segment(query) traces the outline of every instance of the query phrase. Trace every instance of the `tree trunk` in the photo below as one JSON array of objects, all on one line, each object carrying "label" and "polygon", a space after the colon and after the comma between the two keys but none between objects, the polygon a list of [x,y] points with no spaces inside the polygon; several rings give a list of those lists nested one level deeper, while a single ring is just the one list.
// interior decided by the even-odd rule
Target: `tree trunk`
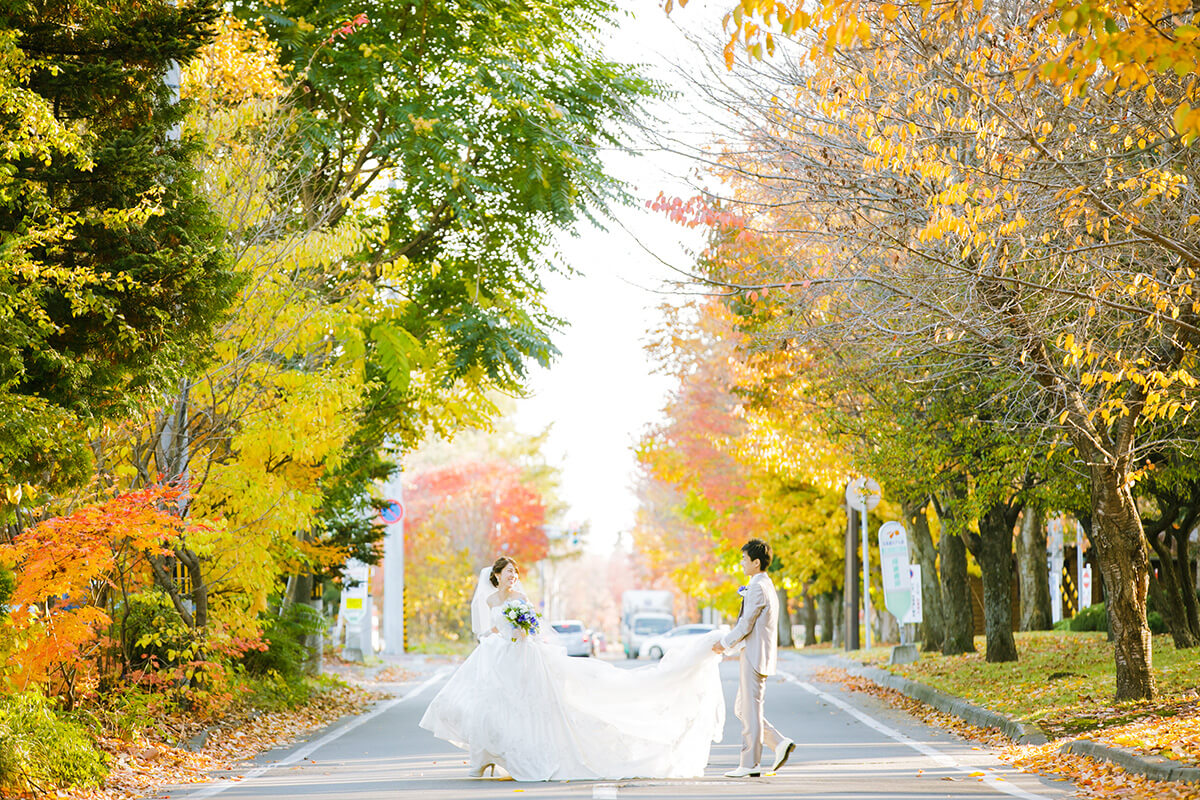
[{"label": "tree trunk", "polygon": [[945,625],[941,590],[937,566],[937,550],[933,543],[925,508],[925,501],[918,506],[914,504],[906,505],[903,511],[912,532],[911,538],[922,575],[921,595],[922,599],[921,648],[927,652],[941,650]]},{"label": "tree trunk", "polygon": [[[1149,573],[1149,588],[1157,609],[1162,616],[1172,637],[1175,648],[1182,649],[1196,647],[1200,642],[1194,635],[1191,629],[1183,597],[1188,588],[1185,582],[1182,593],[1177,581],[1178,571],[1169,546],[1157,532],[1148,532],[1147,539],[1159,559],[1160,566],[1157,576],[1152,569]],[[1169,525],[1170,521],[1164,520],[1164,525]]]},{"label": "tree trunk", "polygon": [[957,533],[944,528],[939,543],[941,569],[940,574],[945,627],[942,651],[946,656],[975,651],[973,638],[974,626],[967,568],[965,543]]},{"label": "tree trunk", "polygon": [[1013,528],[1020,504],[994,503],[979,521],[980,532],[979,551],[976,555],[982,572],[986,641],[986,661],[993,663],[1017,661],[1018,655],[1013,634],[1012,601]]},{"label": "tree trunk", "polygon": [[1180,585],[1189,626],[1194,636],[1200,641],[1200,606],[1196,592],[1191,584],[1191,577],[1189,543],[1189,536],[1191,528],[1195,521],[1195,516],[1189,516],[1187,523],[1176,530],[1174,534],[1176,550],[1176,564],[1178,579]]},{"label": "tree trunk", "polygon": [[967,567],[965,542],[962,535],[962,523],[953,505],[958,495],[966,492],[964,487],[951,486],[945,503],[940,502],[936,494],[933,499],[941,524],[939,544],[940,573],[944,627],[942,651],[945,655],[954,655],[966,652],[974,652],[974,624]]},{"label": "tree trunk", "polygon": [[802,619],[805,630],[803,646],[811,646],[817,643],[816,631],[815,630],[817,622],[817,613],[816,602],[810,593],[809,589],[806,588],[803,599],[802,612]]},{"label": "tree trunk", "polygon": [[184,564],[192,585],[191,597],[193,608],[194,628],[202,630],[207,627],[208,590],[203,573],[203,565],[198,554],[185,547],[176,551],[177,556]]},{"label": "tree trunk", "polygon": [[820,595],[818,606],[820,612],[822,629],[821,642],[826,643],[833,641],[835,637],[835,594],[831,592]]},{"label": "tree trunk", "polygon": [[1022,516],[1017,550],[1018,556],[1018,576],[1020,588],[1020,617],[1019,630],[1024,631],[1042,631],[1052,629],[1052,618],[1047,565],[1047,537],[1040,511],[1032,507],[1026,507]]},{"label": "tree trunk", "polygon": [[1100,463],[1090,467],[1093,534],[1092,539],[1108,593],[1108,608],[1113,636],[1116,671],[1116,701],[1154,699],[1156,691],[1152,668],[1152,642],[1146,618],[1146,604],[1150,567],[1146,542],[1135,503],[1129,488],[1128,471]]},{"label": "tree trunk", "polygon": [[792,634],[791,615],[789,611],[787,590],[781,582],[776,588],[779,601],[778,630],[778,645],[784,647],[793,647],[794,643]]},{"label": "tree trunk", "polygon": [[830,612],[833,616],[833,627],[832,625],[833,636],[832,641],[835,647],[844,647],[846,642],[845,635],[845,616],[843,609],[844,591],[836,591],[830,595]]}]

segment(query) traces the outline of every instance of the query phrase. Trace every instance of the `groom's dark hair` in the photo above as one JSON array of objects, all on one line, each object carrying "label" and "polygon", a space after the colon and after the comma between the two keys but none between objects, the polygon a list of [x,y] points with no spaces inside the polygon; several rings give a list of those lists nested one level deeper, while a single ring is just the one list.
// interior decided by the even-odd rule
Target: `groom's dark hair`
[{"label": "groom's dark hair", "polygon": [[764,541],[756,538],[748,541],[742,546],[741,551],[747,555],[752,561],[757,561],[764,572],[767,570],[772,560],[772,554],[770,546]]}]

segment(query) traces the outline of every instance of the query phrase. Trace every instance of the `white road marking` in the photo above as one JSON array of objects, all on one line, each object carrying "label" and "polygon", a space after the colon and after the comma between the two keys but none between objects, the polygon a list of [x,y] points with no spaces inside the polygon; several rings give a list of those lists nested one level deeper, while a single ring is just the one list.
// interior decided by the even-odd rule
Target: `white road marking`
[{"label": "white road marking", "polygon": [[[811,684],[785,672],[779,672],[790,682],[794,683],[825,701],[831,703],[875,730],[907,746],[928,757],[941,766],[971,775],[983,770],[961,765],[951,756],[921,742],[917,741],[879,721],[839,698],[817,688]],[[994,776],[985,774],[979,779],[997,791],[1026,800],[1046,800],[1046,796],[1032,793],[998,779]]]},{"label": "white road marking", "polygon": [[390,700],[378,706],[370,712],[356,717],[332,732],[294,751],[279,761],[257,767],[236,779],[224,778],[194,793],[187,795],[190,800],[204,800],[262,775],[274,768],[291,765],[308,757],[322,747],[338,739],[361,725],[403,703],[422,694],[437,683],[455,667],[450,666],[441,670],[402,697]]},{"label": "white road marking", "polygon": [[615,800],[618,796],[618,787],[615,785],[608,784],[606,785],[597,785],[593,787],[593,800]]}]

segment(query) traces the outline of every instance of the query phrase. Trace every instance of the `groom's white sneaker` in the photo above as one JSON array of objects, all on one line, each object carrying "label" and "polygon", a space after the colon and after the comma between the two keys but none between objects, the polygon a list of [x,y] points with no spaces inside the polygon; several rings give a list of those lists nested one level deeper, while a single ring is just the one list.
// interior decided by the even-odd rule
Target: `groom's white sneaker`
[{"label": "groom's white sneaker", "polygon": [[749,767],[740,766],[729,772],[724,773],[725,777],[735,778],[754,777],[760,777],[761,773],[761,769],[759,766]]},{"label": "groom's white sneaker", "polygon": [[794,741],[789,739],[784,739],[775,749],[775,757],[772,772],[778,771],[787,761],[795,747]]}]

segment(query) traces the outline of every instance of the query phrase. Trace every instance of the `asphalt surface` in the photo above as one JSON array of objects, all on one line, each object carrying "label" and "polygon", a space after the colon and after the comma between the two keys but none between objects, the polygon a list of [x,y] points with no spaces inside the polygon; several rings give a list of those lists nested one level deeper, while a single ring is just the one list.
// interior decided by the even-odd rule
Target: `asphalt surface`
[{"label": "asphalt surface", "polygon": [[468,778],[465,755],[416,726],[427,704],[448,675],[448,669],[361,716],[343,719],[291,748],[272,751],[244,764],[244,768],[211,784],[167,788],[152,797],[176,800],[335,800],[448,800],[455,798],[537,797],[541,800],[560,798],[819,798],[829,800],[968,798],[1064,798],[1074,790],[1073,784],[1017,772],[1001,762],[990,749],[925,724],[871,697],[812,680],[823,659],[787,653],[781,656],[782,673],[767,684],[766,715],[781,732],[798,742],[790,761],[777,774],[737,780],[721,777],[738,763],[740,727],[731,710],[737,686],[737,663],[726,660],[721,669],[728,711],[724,740],[713,747],[705,778],[692,780],[640,780],[613,782],[520,783],[504,778]]}]

